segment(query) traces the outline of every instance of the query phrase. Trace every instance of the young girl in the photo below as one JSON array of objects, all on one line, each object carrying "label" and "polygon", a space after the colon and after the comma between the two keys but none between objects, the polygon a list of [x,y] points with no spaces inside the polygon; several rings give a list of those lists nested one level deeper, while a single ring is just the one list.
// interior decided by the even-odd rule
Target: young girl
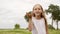
[{"label": "young girl", "polygon": [[29,15],[27,15],[29,18],[29,23],[28,27],[29,31],[33,32],[31,33],[34,34],[48,34],[47,22],[45,16],[45,14],[44,14],[42,6],[40,4],[36,4],[33,8],[33,12],[32,10],[31,14],[27,13]]}]

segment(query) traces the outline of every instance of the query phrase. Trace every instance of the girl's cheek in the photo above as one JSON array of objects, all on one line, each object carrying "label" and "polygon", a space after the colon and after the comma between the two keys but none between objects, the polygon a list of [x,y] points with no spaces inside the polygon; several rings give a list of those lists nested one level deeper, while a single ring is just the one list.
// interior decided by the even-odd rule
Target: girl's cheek
[{"label": "girl's cheek", "polygon": [[36,11],[33,11],[33,13],[36,13]]},{"label": "girl's cheek", "polygon": [[39,12],[42,13],[41,9]]}]

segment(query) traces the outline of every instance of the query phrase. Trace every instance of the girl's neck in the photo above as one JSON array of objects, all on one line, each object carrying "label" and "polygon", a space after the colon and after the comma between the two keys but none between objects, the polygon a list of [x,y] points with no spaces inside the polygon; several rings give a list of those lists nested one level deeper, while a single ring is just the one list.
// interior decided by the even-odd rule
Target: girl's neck
[{"label": "girl's neck", "polygon": [[41,16],[35,16],[35,18],[39,20],[40,18],[41,20]]}]

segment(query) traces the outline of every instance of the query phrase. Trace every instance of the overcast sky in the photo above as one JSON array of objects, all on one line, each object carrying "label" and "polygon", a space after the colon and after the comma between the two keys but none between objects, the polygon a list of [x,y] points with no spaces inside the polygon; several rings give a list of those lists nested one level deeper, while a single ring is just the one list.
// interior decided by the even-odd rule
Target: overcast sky
[{"label": "overcast sky", "polygon": [[[47,9],[50,4],[52,4],[60,6],[60,0],[0,0],[0,28],[14,28],[14,26],[16,23],[20,24],[21,28],[26,28],[28,24],[26,22],[24,18],[25,13],[31,11],[33,6],[36,4],[41,4],[44,10]],[[50,15],[48,15],[46,16],[49,23],[52,21],[49,19]],[[56,27],[56,23],[54,26]],[[60,24],[60,23],[59,22],[59,24]]]}]

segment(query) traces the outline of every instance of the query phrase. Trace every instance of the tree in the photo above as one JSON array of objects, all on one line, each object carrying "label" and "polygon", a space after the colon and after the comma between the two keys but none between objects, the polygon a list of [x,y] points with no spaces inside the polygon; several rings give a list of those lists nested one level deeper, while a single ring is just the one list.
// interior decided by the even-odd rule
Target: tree
[{"label": "tree", "polygon": [[57,31],[58,29],[58,21],[60,20],[59,16],[60,18],[59,14],[60,16],[60,11],[59,6],[51,4],[47,10],[46,11],[45,9],[46,13],[51,13],[52,15],[51,14],[52,22],[52,27],[53,25],[53,19],[55,21],[56,19],[57,25]]},{"label": "tree", "polygon": [[50,29],[54,29],[55,31],[55,28],[51,25],[49,23],[48,28]]},{"label": "tree", "polygon": [[20,25],[19,24],[15,24],[15,29],[20,29]]},{"label": "tree", "polygon": [[[52,3],[46,11],[45,9],[46,13],[51,13],[52,14],[53,10],[54,12],[53,8],[54,10],[54,5]],[[51,23],[53,27],[53,16],[52,18],[53,15],[51,15],[52,20],[52,23]]]}]

